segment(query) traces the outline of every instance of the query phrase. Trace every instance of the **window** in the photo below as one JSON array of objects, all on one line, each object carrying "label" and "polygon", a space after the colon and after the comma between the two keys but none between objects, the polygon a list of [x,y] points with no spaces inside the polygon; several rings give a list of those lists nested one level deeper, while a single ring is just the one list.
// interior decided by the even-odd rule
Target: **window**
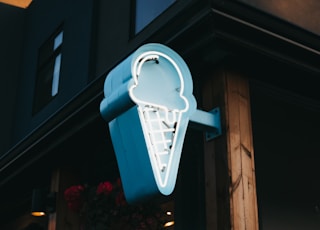
[{"label": "window", "polygon": [[135,11],[135,33],[139,32],[147,25],[157,17],[170,6],[177,0],[136,0]]},{"label": "window", "polygon": [[61,49],[63,41],[63,32],[61,28],[60,28],[40,47],[38,55],[38,59],[37,76],[36,83],[34,104],[33,111],[35,113],[42,109],[46,105],[58,94],[59,90],[60,69],[61,65]]}]

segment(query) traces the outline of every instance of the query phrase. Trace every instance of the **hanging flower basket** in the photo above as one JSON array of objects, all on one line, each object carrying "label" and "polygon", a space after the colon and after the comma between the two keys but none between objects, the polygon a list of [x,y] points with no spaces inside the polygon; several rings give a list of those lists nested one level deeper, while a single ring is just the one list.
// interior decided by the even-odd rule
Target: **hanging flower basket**
[{"label": "hanging flower basket", "polygon": [[165,215],[158,204],[154,202],[150,202],[139,205],[131,205],[126,202],[120,179],[118,179],[114,184],[109,181],[102,182],[96,186],[78,185],[74,185],[67,188],[64,192],[64,196],[68,209],[79,214],[85,221],[85,225],[84,229],[89,230],[134,230],[146,230],[144,229],[157,230],[164,229],[164,224],[166,221]]}]

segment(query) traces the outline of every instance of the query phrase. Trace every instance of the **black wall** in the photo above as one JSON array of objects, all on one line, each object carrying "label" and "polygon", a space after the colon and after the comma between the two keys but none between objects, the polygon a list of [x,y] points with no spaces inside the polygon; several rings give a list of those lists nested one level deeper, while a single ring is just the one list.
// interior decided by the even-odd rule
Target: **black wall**
[{"label": "black wall", "polygon": [[20,73],[19,71],[22,51],[22,43],[24,36],[24,24],[25,12],[24,10],[0,3],[0,75],[0,102],[1,106],[0,121],[0,154],[7,151],[10,147],[11,141],[14,112],[14,108],[16,103],[17,80]]},{"label": "black wall", "polygon": [[[76,3],[72,1],[54,0],[49,1],[33,1],[29,8],[25,10],[25,38],[23,42],[23,50],[21,70],[20,70],[16,108],[15,115],[14,140],[13,145],[28,135],[59,110],[87,85],[90,73],[89,67],[91,50],[92,21],[93,1],[86,0]],[[59,93],[49,104],[36,114],[32,115],[37,66],[38,50],[41,45],[53,34],[60,25],[63,25],[64,36],[63,40],[62,53],[61,72],[59,86]]]}]

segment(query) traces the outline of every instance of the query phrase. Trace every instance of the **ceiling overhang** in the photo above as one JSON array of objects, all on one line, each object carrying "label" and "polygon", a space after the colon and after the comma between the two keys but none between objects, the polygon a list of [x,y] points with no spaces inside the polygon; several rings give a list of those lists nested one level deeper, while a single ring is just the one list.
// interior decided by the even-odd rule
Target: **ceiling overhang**
[{"label": "ceiling overhang", "polygon": [[0,3],[2,3],[10,5],[21,8],[27,8],[30,4],[33,1],[31,0],[0,0]]}]

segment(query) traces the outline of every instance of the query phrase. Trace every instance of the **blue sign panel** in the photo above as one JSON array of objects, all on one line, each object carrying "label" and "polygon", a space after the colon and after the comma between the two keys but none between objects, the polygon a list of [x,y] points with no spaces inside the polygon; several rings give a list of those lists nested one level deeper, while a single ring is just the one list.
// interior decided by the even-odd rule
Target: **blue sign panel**
[{"label": "blue sign panel", "polygon": [[108,123],[113,144],[117,159],[127,201],[133,203],[158,194],[170,195],[174,189],[183,143],[190,116],[196,111],[196,102],[192,93],[193,89],[192,77],[184,60],[173,50],[161,44],[146,44],[138,49],[110,72],[106,79],[104,89],[105,97],[100,106],[101,115]]}]

